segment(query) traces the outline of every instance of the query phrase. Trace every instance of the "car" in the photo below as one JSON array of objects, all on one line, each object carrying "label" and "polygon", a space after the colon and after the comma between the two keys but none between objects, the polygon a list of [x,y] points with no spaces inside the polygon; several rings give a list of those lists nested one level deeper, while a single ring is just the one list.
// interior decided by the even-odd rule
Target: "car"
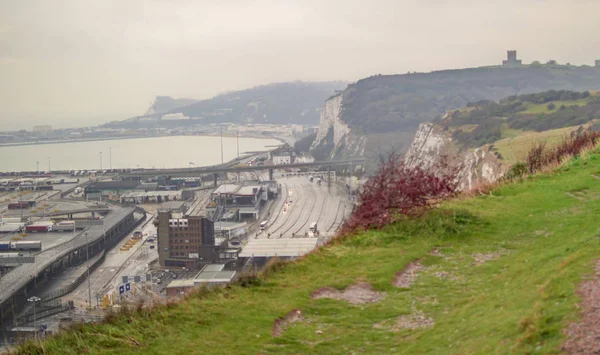
[{"label": "car", "polygon": [[161,284],[162,282],[162,280],[160,279],[158,279],[154,282],[157,284]]},{"label": "car", "polygon": [[149,245],[151,246],[148,248],[153,249],[155,248],[155,245]]}]

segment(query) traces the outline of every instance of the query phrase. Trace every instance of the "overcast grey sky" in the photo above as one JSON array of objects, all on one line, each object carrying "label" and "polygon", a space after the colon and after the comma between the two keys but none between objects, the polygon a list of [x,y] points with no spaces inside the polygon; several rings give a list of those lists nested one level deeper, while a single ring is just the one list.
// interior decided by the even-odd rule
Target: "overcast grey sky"
[{"label": "overcast grey sky", "polygon": [[47,123],[57,127],[78,126],[125,118],[143,113],[156,95],[197,98],[207,98],[224,91],[289,80],[322,81],[338,79],[352,81],[378,73],[386,74],[499,64],[508,49],[518,49],[520,57],[526,62],[551,59],[576,64],[593,64],[594,59],[600,58],[600,1],[594,0],[321,0],[276,1],[212,0],[0,0],[0,129],[29,128],[35,124]]}]

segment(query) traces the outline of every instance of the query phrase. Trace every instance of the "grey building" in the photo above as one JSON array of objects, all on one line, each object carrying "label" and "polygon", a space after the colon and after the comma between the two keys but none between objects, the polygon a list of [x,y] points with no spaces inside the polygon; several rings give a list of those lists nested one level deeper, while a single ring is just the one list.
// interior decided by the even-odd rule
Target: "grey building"
[{"label": "grey building", "polygon": [[507,53],[507,60],[503,60],[502,65],[505,66],[519,66],[523,63],[522,62],[521,60],[517,59],[517,51],[515,50],[508,50]]}]

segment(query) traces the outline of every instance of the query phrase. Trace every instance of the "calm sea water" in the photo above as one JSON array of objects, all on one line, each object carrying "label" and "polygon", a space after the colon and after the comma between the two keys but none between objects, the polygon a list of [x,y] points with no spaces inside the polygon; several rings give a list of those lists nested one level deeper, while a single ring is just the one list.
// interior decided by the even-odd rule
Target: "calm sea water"
[{"label": "calm sea water", "polygon": [[[47,171],[50,163],[50,170],[94,169],[125,168],[178,168],[198,166],[207,166],[221,163],[221,152],[220,137],[206,136],[169,136],[161,137],[64,143],[46,144],[21,146],[0,147],[0,171],[8,172],[13,171],[36,171],[38,161],[40,171]],[[268,150],[266,146],[282,144],[279,140],[271,139],[243,138],[239,137],[239,152],[257,151]],[[237,157],[237,142],[235,137],[223,137],[223,152],[224,162]]]}]

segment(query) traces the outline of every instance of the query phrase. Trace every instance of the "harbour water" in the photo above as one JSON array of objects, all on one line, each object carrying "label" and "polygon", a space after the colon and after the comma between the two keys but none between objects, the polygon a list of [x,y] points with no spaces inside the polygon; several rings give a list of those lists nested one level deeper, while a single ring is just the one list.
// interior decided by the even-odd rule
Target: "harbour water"
[{"label": "harbour water", "polygon": [[[8,146],[0,147],[0,171],[4,172],[19,171],[37,171],[39,162],[39,171],[56,170],[91,170],[125,168],[178,168],[208,166],[221,163],[221,136],[167,136],[144,138],[75,142],[17,146]],[[280,145],[280,141],[275,139],[247,138],[239,137],[239,152],[258,151],[269,150],[267,146]],[[237,157],[237,139],[233,137],[223,137],[223,161],[228,161]]]}]

